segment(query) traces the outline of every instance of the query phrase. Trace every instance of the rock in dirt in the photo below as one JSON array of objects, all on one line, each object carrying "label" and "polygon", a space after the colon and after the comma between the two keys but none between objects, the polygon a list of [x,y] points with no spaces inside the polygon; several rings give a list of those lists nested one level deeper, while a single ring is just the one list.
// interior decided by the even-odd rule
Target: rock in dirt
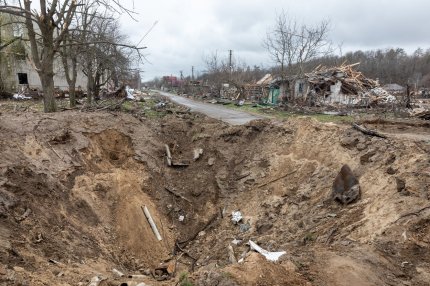
[{"label": "rock in dirt", "polygon": [[358,199],[360,195],[360,189],[359,182],[355,175],[353,174],[351,170],[347,164],[344,164],[341,169],[334,181],[332,187],[332,199],[336,200],[344,204],[348,204]]},{"label": "rock in dirt", "polygon": [[374,149],[373,149],[369,151],[365,154],[360,157],[360,160],[361,164],[365,164],[370,162],[372,157],[376,154],[376,150]]},{"label": "rock in dirt", "polygon": [[400,192],[405,190],[406,188],[406,183],[404,179],[397,177],[396,176],[396,181],[397,191]]},{"label": "rock in dirt", "polygon": [[209,166],[213,166],[215,162],[215,158],[212,157],[208,159],[208,164]]},{"label": "rock in dirt", "polygon": [[405,196],[409,196],[410,194],[406,187],[406,181],[404,179],[397,177],[396,178],[396,186],[397,190],[401,195]]},{"label": "rock in dirt", "polygon": [[396,173],[398,171],[396,170],[392,167],[391,166],[387,168],[386,173],[392,175]]},{"label": "rock in dirt", "polygon": [[344,147],[350,149],[356,146],[359,142],[358,138],[347,137],[343,137],[345,138],[342,138],[340,144]]},{"label": "rock in dirt", "polygon": [[196,148],[198,149],[194,149],[193,152],[193,160],[196,161],[200,158],[203,153],[203,149],[201,148]]}]

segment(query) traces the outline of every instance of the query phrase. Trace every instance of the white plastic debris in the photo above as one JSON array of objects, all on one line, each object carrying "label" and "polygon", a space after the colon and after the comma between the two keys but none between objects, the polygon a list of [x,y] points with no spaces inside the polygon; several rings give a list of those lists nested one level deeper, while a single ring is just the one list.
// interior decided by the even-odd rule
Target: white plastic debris
[{"label": "white plastic debris", "polygon": [[31,99],[31,97],[28,97],[23,94],[15,94],[14,93],[13,98],[19,100],[24,100]]},{"label": "white plastic debris", "polygon": [[97,275],[97,276],[92,277],[89,284],[87,285],[90,286],[97,286],[101,283],[100,282],[104,280],[101,276]]},{"label": "white plastic debris", "polygon": [[249,240],[249,244],[251,248],[252,249],[258,252],[264,256],[267,260],[275,262],[276,261],[283,255],[286,254],[286,251],[274,252],[270,252],[262,248],[255,243],[253,241]]},{"label": "white plastic debris", "polygon": [[241,221],[243,217],[242,216],[241,212],[239,211],[233,211],[232,213],[232,217],[231,221],[232,220],[234,224],[236,224]]},{"label": "white plastic debris", "polygon": [[233,239],[231,243],[235,245],[238,245],[243,241],[239,239],[234,238],[236,239]]},{"label": "white plastic debris", "polygon": [[114,268],[112,270],[113,274],[119,277],[124,277],[125,275],[125,274],[118,270]]},{"label": "white plastic debris", "polygon": [[180,215],[178,219],[180,222],[184,221],[185,217],[184,215]]},{"label": "white plastic debris", "polygon": [[165,107],[166,105],[166,103],[164,102],[160,102],[156,104],[155,105],[154,107],[158,109],[161,108]]},{"label": "white plastic debris", "polygon": [[126,90],[127,98],[128,99],[134,100],[135,98],[133,94],[134,90],[134,89],[129,88],[129,86],[127,86],[125,90]]}]

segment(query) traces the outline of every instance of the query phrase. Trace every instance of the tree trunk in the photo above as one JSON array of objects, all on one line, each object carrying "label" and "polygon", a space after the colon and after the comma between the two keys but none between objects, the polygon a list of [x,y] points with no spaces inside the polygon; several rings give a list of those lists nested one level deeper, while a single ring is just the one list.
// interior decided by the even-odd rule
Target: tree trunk
[{"label": "tree trunk", "polygon": [[73,108],[76,106],[76,92],[75,83],[70,83],[69,86],[69,97],[70,107]]},{"label": "tree trunk", "polygon": [[88,74],[87,81],[87,102],[88,104],[92,104],[93,92],[94,84],[94,80],[92,74]]},{"label": "tree trunk", "polygon": [[57,107],[54,94],[54,86],[53,73],[46,72],[42,72],[38,75],[40,76],[43,92],[44,106],[44,112],[55,112],[57,111]]}]

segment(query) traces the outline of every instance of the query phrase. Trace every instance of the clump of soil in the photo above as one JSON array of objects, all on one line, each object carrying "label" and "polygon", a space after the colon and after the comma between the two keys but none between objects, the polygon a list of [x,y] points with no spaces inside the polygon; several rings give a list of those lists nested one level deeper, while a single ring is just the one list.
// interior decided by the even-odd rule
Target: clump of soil
[{"label": "clump of soil", "polygon": [[[308,118],[298,118],[280,122],[261,120],[241,126],[231,126],[198,114],[185,112],[151,120],[141,120],[128,114],[101,112],[91,113],[67,111],[48,115],[28,112],[25,117],[7,113],[0,116],[0,264],[0,283],[7,285],[85,285],[97,274],[104,280],[101,285],[118,285],[126,282],[128,278],[114,276],[113,268],[127,274],[138,274],[138,281],[153,285],[175,285],[184,272],[195,285],[363,285],[426,285],[430,274],[430,262],[425,253],[429,252],[430,177],[429,142],[418,138],[390,136],[386,139],[369,137],[345,125],[323,124]],[[330,199],[333,181],[343,164],[348,164],[360,182],[361,198],[353,203],[344,206]],[[278,262],[273,263],[249,249],[248,240],[252,240],[269,251],[287,251]],[[142,210],[144,206],[148,208],[162,237],[162,241],[157,240]],[[187,164],[167,167],[165,145],[169,146],[173,160]],[[240,211],[244,218],[236,225],[230,220],[232,211]],[[243,263],[232,263],[232,255]]]}]

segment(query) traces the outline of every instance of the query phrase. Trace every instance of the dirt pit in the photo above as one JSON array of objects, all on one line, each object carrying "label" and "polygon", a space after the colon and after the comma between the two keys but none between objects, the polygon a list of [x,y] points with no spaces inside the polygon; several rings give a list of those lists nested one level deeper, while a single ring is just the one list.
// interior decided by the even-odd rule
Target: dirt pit
[{"label": "dirt pit", "polygon": [[[69,111],[55,114],[23,113],[4,113],[0,119],[0,285],[90,285],[92,279],[101,285],[256,285],[430,285],[430,142],[425,135],[426,126],[421,126],[423,137],[389,136],[385,139],[366,136],[348,126],[317,122],[309,118],[297,118],[281,122],[265,120],[252,122],[243,126],[232,126],[192,113],[171,114],[161,119],[143,119],[120,113],[90,113]],[[331,185],[343,164],[348,164],[359,179],[362,194],[358,201],[346,206],[330,200]],[[269,251],[287,251],[277,262],[270,262],[249,248],[249,239]],[[163,239],[157,240],[142,210],[146,205]],[[240,211],[243,217],[237,225],[232,222],[232,211]],[[168,166],[166,158],[166,144],[170,149],[175,166]]]}]

